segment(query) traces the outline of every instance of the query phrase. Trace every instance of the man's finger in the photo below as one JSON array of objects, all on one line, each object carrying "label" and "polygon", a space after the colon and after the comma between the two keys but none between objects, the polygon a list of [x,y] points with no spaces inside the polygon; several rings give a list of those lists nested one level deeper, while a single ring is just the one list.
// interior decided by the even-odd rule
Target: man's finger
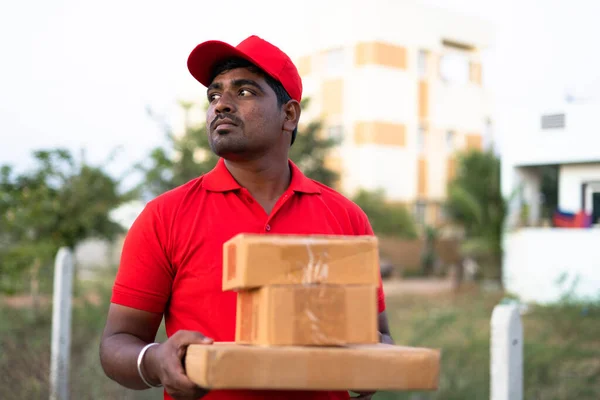
[{"label": "man's finger", "polygon": [[195,393],[200,387],[193,382],[185,375],[181,374],[173,375],[171,382],[171,386],[175,388],[179,391],[186,394],[191,395]]},{"label": "man's finger", "polygon": [[183,364],[179,359],[175,358],[170,364],[169,368],[170,374],[170,379],[172,386],[180,387],[186,389],[199,389],[200,387],[191,381],[188,377],[185,371]]},{"label": "man's finger", "polygon": [[177,343],[180,345],[193,344],[209,344],[215,341],[211,338],[207,337],[200,333],[195,331],[178,331]]},{"label": "man's finger", "polygon": [[176,355],[182,362],[187,351],[187,347],[191,344],[204,344],[206,345],[211,344],[214,342],[212,338],[205,337],[205,336],[198,332],[190,331],[180,331],[181,333],[177,338],[175,342],[176,348]]},{"label": "man's finger", "polygon": [[168,385],[165,387],[171,396],[175,398],[189,398],[196,399],[203,393],[203,389],[193,382],[182,372],[172,370],[168,380]]}]

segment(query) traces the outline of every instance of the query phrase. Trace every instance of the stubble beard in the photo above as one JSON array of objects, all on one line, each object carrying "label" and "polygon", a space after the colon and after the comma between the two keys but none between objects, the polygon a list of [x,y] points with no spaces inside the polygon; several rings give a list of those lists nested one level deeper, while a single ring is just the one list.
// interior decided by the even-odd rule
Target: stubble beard
[{"label": "stubble beard", "polygon": [[209,145],[213,153],[218,156],[223,158],[227,158],[233,156],[238,156],[242,155],[246,153],[248,149],[248,145],[246,139],[242,137],[232,137],[230,133],[222,135],[222,137],[218,136],[216,141],[213,133],[209,139]]}]

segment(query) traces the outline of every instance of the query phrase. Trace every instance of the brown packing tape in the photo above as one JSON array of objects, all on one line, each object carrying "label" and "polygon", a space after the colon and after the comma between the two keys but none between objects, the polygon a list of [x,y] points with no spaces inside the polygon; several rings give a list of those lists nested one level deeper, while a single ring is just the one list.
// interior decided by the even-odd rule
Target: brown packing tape
[{"label": "brown packing tape", "polygon": [[294,306],[295,310],[294,317],[294,343],[307,343],[322,344],[326,343],[335,344],[341,344],[340,339],[336,335],[335,326],[332,326],[332,321],[337,322],[341,325],[345,326],[346,322],[344,306],[345,295],[342,291],[338,293],[329,291],[329,297],[323,287],[313,287],[309,288],[303,288],[294,292]]},{"label": "brown packing tape", "polygon": [[338,236],[316,235],[261,235],[239,234],[224,244],[224,265],[223,290],[244,289],[275,284],[301,284],[324,283],[347,284],[379,284],[379,263],[378,240],[375,236]]},{"label": "brown packing tape", "polygon": [[329,288],[322,285],[306,287],[293,291],[294,316],[293,323],[293,337],[294,343],[304,343],[338,345],[344,344],[343,337],[340,337],[340,327],[347,327],[347,322],[345,306],[347,292],[333,288]]},{"label": "brown packing tape", "polygon": [[319,240],[314,240],[307,239],[303,245],[295,247],[287,246],[281,246],[279,250],[281,263],[289,264],[290,268],[286,277],[289,283],[300,283],[304,284],[317,283],[326,283],[329,277],[329,270],[332,262],[343,264],[361,264],[368,265],[372,249],[370,243],[355,243],[348,249],[341,250]]},{"label": "brown packing tape", "polygon": [[371,345],[355,345],[344,347],[321,347],[299,346],[269,347],[238,345],[230,343],[216,343],[212,345],[190,345],[187,351],[186,362],[186,373],[193,382],[208,389],[224,389],[343,390],[384,391],[436,390],[439,386],[440,364],[441,355],[439,350],[433,349],[387,345],[383,344]]},{"label": "brown packing tape", "polygon": [[323,285],[276,285],[238,292],[236,342],[257,345],[344,345],[350,343],[378,343],[377,316],[377,287],[373,285]]}]

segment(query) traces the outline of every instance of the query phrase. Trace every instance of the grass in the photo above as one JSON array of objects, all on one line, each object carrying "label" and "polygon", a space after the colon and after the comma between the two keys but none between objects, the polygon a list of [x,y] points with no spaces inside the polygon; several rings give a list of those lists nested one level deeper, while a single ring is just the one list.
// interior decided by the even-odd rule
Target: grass
[{"label": "grass", "polygon": [[[489,399],[489,348],[490,318],[493,308],[501,299],[500,294],[474,289],[460,295],[428,296],[400,296],[388,297],[388,312],[393,336],[398,344],[438,348],[442,349],[442,371],[439,391],[431,393],[378,393],[374,398],[378,400]],[[555,400],[568,399],[600,399],[600,304],[565,304],[557,307],[534,307],[523,318],[525,337],[525,399]],[[16,309],[0,305],[0,398],[5,400],[47,398],[50,349],[51,310],[47,304],[36,316],[30,310]],[[78,300],[74,305],[72,332],[71,397],[78,399],[114,399],[137,400],[162,399],[162,392],[158,390],[138,392],[124,389],[104,376],[98,360],[98,346],[110,294],[106,285],[95,284],[80,287],[78,293],[98,293],[99,302]]]},{"label": "grass", "polygon": [[[388,302],[392,334],[398,344],[438,348],[442,349],[442,371],[439,391],[432,393],[380,393],[375,398],[380,400],[489,399],[490,329],[490,318],[494,307],[501,299],[500,295],[476,289],[456,296],[449,295],[434,298],[404,297],[391,298]],[[524,349],[524,399],[554,400],[571,399],[600,399],[600,303],[583,305],[570,304],[548,307],[532,307],[522,318],[525,338]]]}]

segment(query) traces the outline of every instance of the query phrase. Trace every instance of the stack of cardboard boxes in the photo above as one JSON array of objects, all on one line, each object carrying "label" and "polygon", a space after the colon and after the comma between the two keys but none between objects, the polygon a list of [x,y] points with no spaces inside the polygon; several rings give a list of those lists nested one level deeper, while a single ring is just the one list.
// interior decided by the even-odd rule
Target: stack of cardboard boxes
[{"label": "stack of cardboard boxes", "polygon": [[379,283],[378,247],[375,237],[315,237],[293,236],[239,235],[224,245],[224,259],[223,290],[238,290],[236,343],[271,346],[294,345],[300,346],[311,345],[338,345],[378,343],[377,316],[377,287]]},{"label": "stack of cardboard boxes", "polygon": [[203,387],[230,389],[403,390],[431,390],[437,388],[439,376],[439,351],[379,344],[377,289],[380,282],[378,242],[374,236],[257,235],[239,234],[223,245],[223,290],[238,291],[235,343],[218,343],[212,346],[193,345],[187,349],[186,370],[189,377]]}]

